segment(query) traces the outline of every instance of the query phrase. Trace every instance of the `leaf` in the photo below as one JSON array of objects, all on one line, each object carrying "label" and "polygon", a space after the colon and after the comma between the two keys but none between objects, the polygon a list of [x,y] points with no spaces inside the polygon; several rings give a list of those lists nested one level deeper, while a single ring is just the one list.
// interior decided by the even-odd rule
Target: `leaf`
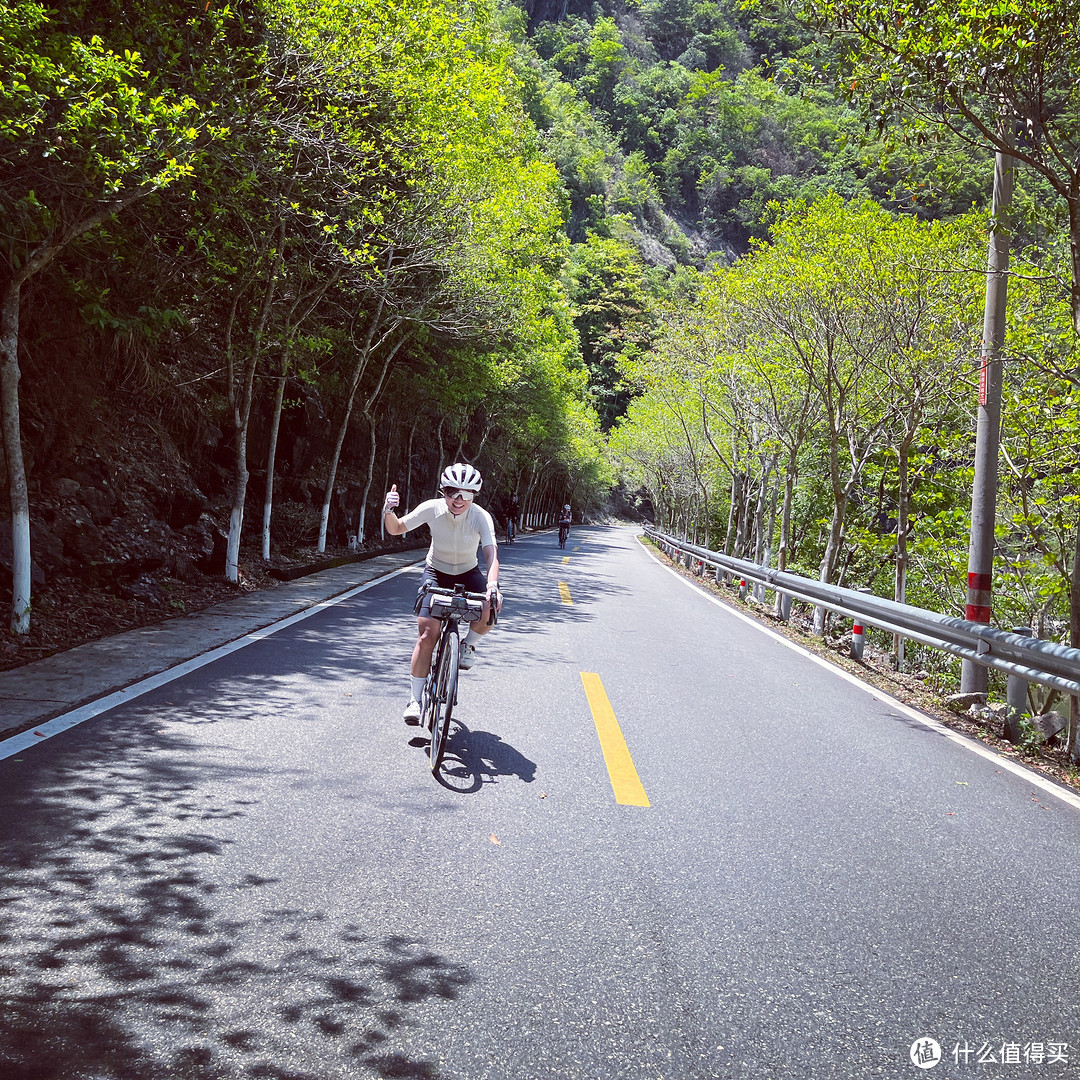
[{"label": "leaf", "polygon": [[501,842],[497,836],[493,833],[490,837],[490,842],[496,845],[501,845]]}]

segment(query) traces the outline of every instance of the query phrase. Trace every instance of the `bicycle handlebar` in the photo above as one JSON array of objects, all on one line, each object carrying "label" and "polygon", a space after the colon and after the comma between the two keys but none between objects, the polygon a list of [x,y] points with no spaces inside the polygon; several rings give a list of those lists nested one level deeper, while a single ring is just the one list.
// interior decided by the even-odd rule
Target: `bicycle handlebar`
[{"label": "bicycle handlebar", "polygon": [[[460,584],[450,588],[441,587],[427,583],[422,587],[425,594],[462,598],[463,600],[484,603],[490,598],[487,593],[467,592]],[[490,608],[487,625],[491,626],[497,624],[497,605],[492,601]]]}]

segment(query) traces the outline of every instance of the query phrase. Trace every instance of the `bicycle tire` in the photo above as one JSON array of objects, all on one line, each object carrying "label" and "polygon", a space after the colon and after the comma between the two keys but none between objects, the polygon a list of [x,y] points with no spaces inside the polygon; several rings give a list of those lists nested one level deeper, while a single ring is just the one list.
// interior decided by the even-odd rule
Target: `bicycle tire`
[{"label": "bicycle tire", "polygon": [[456,626],[452,626],[440,643],[434,678],[431,732],[431,745],[429,753],[429,762],[432,773],[437,773],[443,758],[452,712],[456,697],[460,641]]}]

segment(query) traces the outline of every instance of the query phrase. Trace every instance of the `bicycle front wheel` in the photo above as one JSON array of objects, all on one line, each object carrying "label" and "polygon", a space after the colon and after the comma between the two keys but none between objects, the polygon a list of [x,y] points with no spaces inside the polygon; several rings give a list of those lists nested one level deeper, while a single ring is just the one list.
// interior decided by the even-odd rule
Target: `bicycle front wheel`
[{"label": "bicycle front wheel", "polygon": [[453,708],[456,698],[460,640],[455,626],[445,635],[440,645],[434,676],[431,733],[430,767],[433,774],[438,772],[443,756]]}]

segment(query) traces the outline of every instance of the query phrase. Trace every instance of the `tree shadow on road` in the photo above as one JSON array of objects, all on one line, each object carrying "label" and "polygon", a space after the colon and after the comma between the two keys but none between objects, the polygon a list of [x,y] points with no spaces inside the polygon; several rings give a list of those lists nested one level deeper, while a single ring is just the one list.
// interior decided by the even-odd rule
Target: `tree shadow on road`
[{"label": "tree shadow on road", "polygon": [[295,884],[241,870],[228,856],[242,822],[258,804],[249,796],[260,771],[237,764],[193,763],[187,740],[136,721],[46,763],[5,763],[0,773],[0,820],[8,821],[0,861],[0,1072],[6,1080],[200,1080],[338,1080],[366,1076],[438,1080],[438,1063],[405,1053],[421,1007],[456,999],[474,980],[469,969],[411,937],[369,933],[362,924],[309,905],[281,906]]}]

